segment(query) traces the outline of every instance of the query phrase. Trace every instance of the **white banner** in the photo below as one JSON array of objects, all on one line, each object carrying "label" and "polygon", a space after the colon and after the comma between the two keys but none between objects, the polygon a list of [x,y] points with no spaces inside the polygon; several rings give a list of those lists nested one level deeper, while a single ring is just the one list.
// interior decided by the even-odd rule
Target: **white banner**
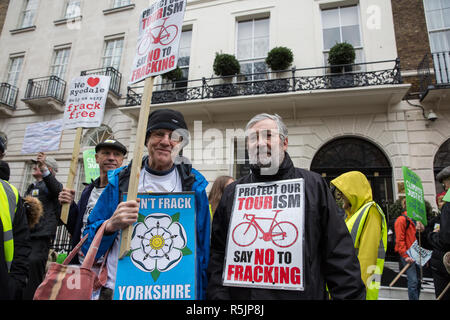
[{"label": "white banner", "polygon": [[245,184],[237,185],[228,235],[223,278],[223,285],[232,286],[292,290],[304,290],[303,234],[304,230],[305,198],[304,179],[294,179],[265,183]]},{"label": "white banner", "polygon": [[56,120],[31,124],[26,127],[22,149],[22,154],[26,154],[42,152],[54,151],[59,150],[60,143],[62,131],[62,119]]},{"label": "white banner", "polygon": [[109,76],[93,75],[74,77],[70,84],[68,97],[66,102],[63,120],[64,120],[63,129],[72,129],[80,127],[87,128],[98,127],[102,124],[107,97],[111,78]]},{"label": "white banner", "polygon": [[148,77],[154,76],[168,72],[176,68],[178,59],[178,52],[186,4],[186,0],[158,0],[147,9],[142,12],[140,17],[138,41],[135,56],[133,63],[129,84],[133,84],[143,80]]}]

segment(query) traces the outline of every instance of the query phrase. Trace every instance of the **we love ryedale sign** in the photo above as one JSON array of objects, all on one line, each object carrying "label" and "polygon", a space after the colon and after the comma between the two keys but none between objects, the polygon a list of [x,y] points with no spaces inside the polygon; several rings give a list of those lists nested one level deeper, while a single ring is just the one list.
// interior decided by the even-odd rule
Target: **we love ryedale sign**
[{"label": "we love ryedale sign", "polygon": [[69,129],[82,127],[85,128],[99,127],[103,120],[105,105],[110,83],[110,77],[106,76],[92,75],[90,76],[83,76],[72,79],[69,89],[69,95],[66,104],[64,114],[64,129]]}]

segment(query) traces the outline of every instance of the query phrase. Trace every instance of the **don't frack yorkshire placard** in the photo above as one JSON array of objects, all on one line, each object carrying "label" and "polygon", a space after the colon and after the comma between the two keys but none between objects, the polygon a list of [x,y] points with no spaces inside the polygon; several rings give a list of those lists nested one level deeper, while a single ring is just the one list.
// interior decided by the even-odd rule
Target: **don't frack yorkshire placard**
[{"label": "don't frack yorkshire placard", "polygon": [[105,106],[111,78],[108,76],[92,75],[73,78],[70,84],[68,96],[65,107],[63,122],[64,122],[63,129],[88,128],[99,127],[103,120]]},{"label": "don't frack yorkshire placard", "polygon": [[[118,261],[114,296],[114,300],[197,300],[196,275],[196,236],[195,213],[195,192],[185,192],[183,193],[162,193],[138,194],[140,207],[138,220],[133,226],[131,245],[128,254],[122,259]],[[124,195],[125,202],[128,195]]]},{"label": "don't frack yorkshire placard", "polygon": [[151,6],[142,12],[140,18],[138,40],[135,56],[133,63],[129,84],[133,84],[151,76],[154,76],[168,72],[176,68],[178,59],[178,52],[186,4],[186,0],[159,0],[154,2]]},{"label": "don't frack yorkshire placard", "polygon": [[228,235],[223,282],[225,286],[234,286],[291,290],[304,290],[303,245],[305,200],[304,179],[293,179],[267,183],[245,184],[237,185]]}]

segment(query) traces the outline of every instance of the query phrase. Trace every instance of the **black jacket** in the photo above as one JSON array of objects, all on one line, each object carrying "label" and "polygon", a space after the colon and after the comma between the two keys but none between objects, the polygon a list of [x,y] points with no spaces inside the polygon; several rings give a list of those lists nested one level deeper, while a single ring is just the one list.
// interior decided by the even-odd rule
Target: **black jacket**
[{"label": "black jacket", "polygon": [[[28,258],[31,253],[31,249],[27,219],[21,197],[19,197],[18,205],[16,211],[13,223],[14,255],[9,274],[5,260],[4,251],[3,232],[0,232],[0,300],[21,299],[22,295],[22,291],[26,284],[29,268],[29,260]],[[0,230],[3,230],[3,226],[0,218]]]},{"label": "black jacket", "polygon": [[61,207],[58,200],[58,196],[64,186],[57,180],[53,174],[50,174],[35,184],[30,184],[25,192],[25,196],[30,195],[36,197],[41,201],[44,210],[44,214],[40,221],[31,231],[31,238],[40,237],[54,237],[56,233],[56,229],[60,217]]},{"label": "black jacket", "polygon": [[[210,254],[210,262],[208,270],[209,282],[207,293],[207,299],[242,299],[246,300],[269,299],[273,300],[298,299],[327,299],[326,285],[328,288],[332,299],[365,299],[365,286],[361,279],[360,268],[351,237],[343,220],[339,215],[336,203],[323,178],[312,172],[294,167],[289,155],[285,152],[285,158],[277,174],[273,176],[264,176],[259,174],[259,169],[253,166],[250,174],[239,179],[227,187],[215,212],[213,221]],[[236,184],[252,183],[266,181],[286,180],[286,179],[305,178],[305,200],[304,269],[304,291],[296,291],[261,289],[254,289],[239,287],[227,287],[222,285],[222,275],[224,264],[224,255]]]},{"label": "black jacket", "polygon": [[[443,264],[443,257],[446,252],[450,251],[450,203],[446,202],[442,208],[441,214],[434,218],[429,221],[423,233],[421,233],[422,245],[425,249],[433,250],[431,260],[430,258],[431,266],[435,272],[439,273],[448,278],[448,274]],[[434,226],[437,222],[440,224],[440,232],[433,232]]]}]

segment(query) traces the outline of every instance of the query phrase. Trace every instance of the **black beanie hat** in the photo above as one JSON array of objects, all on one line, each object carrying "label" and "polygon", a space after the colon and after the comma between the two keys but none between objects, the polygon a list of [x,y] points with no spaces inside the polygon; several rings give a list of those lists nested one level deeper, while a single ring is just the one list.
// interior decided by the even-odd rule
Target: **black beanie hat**
[{"label": "black beanie hat", "polygon": [[166,129],[174,131],[178,129],[182,129],[187,130],[187,126],[183,116],[180,112],[175,110],[169,109],[159,109],[154,111],[149,115],[145,142],[147,142],[150,135],[151,131],[158,129]]}]

